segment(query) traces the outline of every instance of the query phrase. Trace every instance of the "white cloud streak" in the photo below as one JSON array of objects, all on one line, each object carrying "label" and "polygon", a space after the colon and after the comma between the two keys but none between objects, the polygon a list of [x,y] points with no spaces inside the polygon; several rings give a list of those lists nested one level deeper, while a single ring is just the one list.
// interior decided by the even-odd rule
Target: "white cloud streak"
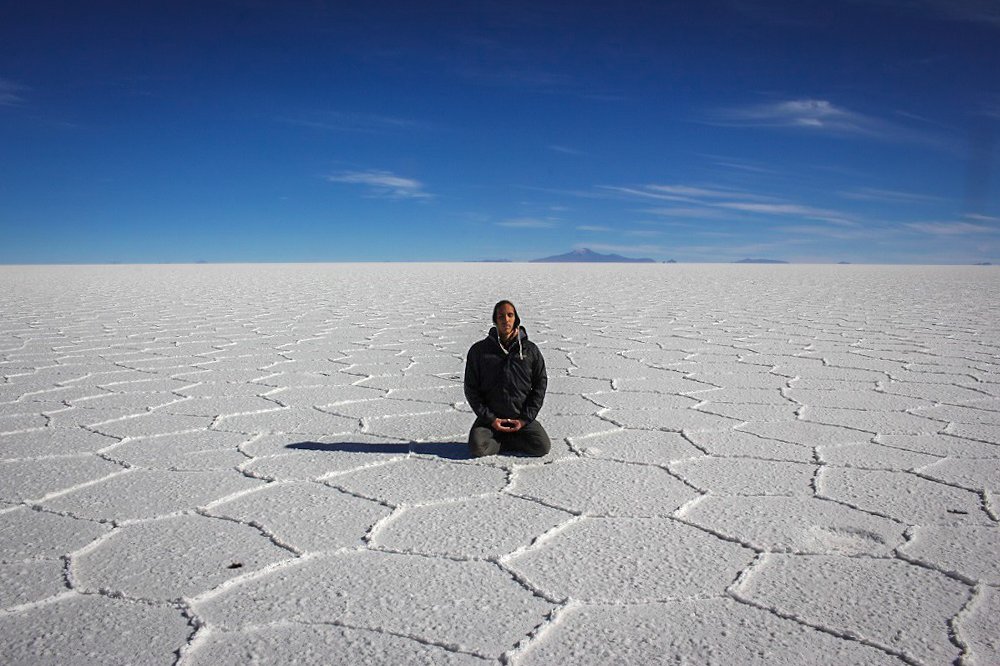
[{"label": "white cloud streak", "polygon": [[568,147],[560,145],[549,145],[548,149],[554,152],[564,154],[577,156],[585,154],[582,151]]},{"label": "white cloud streak", "polygon": [[840,195],[845,198],[854,200],[871,201],[879,201],[891,203],[902,203],[911,204],[932,203],[941,202],[942,198],[933,196],[892,190],[888,190],[873,188],[860,188],[856,190],[841,192]]},{"label": "white cloud streak", "polygon": [[7,79],[0,78],[0,106],[16,106],[26,102],[20,93],[25,90],[25,87]]},{"label": "white cloud streak", "polygon": [[721,202],[712,205],[722,208],[757,214],[787,216],[795,216],[829,222],[835,224],[850,226],[857,223],[837,211],[792,204],[774,204],[751,202]]},{"label": "white cloud streak", "polygon": [[850,216],[835,210],[806,206],[769,197],[721,188],[700,187],[683,185],[648,185],[639,187],[609,187],[603,188],[630,196],[680,202],[694,205],[645,209],[644,212],[670,217],[717,219],[726,217],[724,211],[734,211],[747,214],[805,218],[845,226],[852,226],[858,223]]},{"label": "white cloud streak", "polygon": [[658,245],[647,244],[637,245],[597,244],[575,244],[572,249],[582,249],[586,248],[597,252],[614,253],[619,253],[627,255],[648,254],[662,255],[667,252],[666,248]]},{"label": "white cloud streak", "polygon": [[720,124],[730,124],[736,126],[801,128],[851,134],[873,134],[882,123],[876,119],[839,107],[828,100],[808,99],[794,99],[722,110],[717,113]]},{"label": "white cloud streak", "polygon": [[891,142],[910,143],[954,152],[955,145],[945,138],[919,131],[839,106],[828,100],[813,98],[802,98],[717,110],[704,122],[715,125],[737,127],[790,129],[837,136],[856,136]]},{"label": "white cloud streak", "polygon": [[593,232],[609,232],[613,230],[609,227],[596,225],[582,225],[575,228],[580,231]]},{"label": "white cloud streak", "polygon": [[426,125],[417,121],[397,117],[374,114],[343,112],[325,112],[307,117],[277,118],[278,121],[292,125],[312,129],[326,131],[360,133],[381,133],[391,131],[403,131],[421,129],[427,129]]},{"label": "white cloud streak", "polygon": [[533,218],[514,218],[495,223],[499,226],[509,228],[521,228],[525,229],[538,228],[550,228],[555,226],[554,222]]},{"label": "white cloud streak", "polygon": [[925,222],[921,223],[910,223],[903,225],[909,228],[923,233],[940,236],[950,236],[970,234],[983,234],[998,233],[998,229],[984,225],[974,224],[967,222]]},{"label": "white cloud streak", "polygon": [[744,196],[739,192],[734,190],[676,185],[651,184],[644,186],[653,192],[685,197],[700,198],[732,198],[735,196]]},{"label": "white cloud streak", "polygon": [[718,219],[726,216],[726,212],[709,208],[687,207],[675,207],[671,208],[661,207],[654,208],[640,209],[640,212],[664,217],[698,219]]},{"label": "white cloud streak", "polygon": [[883,0],[884,3],[907,10],[923,7],[948,19],[958,21],[990,25],[1000,28],[1000,6],[992,0],[920,0],[904,2],[897,0]]},{"label": "white cloud streak", "polygon": [[387,171],[375,170],[367,171],[353,171],[330,175],[325,178],[330,182],[354,184],[366,186],[370,196],[393,199],[425,199],[432,198],[432,195],[424,191],[422,182],[413,179],[399,176]]}]

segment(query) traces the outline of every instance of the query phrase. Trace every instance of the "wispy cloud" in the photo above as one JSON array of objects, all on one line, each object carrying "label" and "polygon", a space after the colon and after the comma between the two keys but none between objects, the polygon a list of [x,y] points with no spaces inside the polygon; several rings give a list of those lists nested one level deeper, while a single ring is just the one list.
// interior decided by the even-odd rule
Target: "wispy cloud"
[{"label": "wispy cloud", "polygon": [[997,228],[984,225],[960,221],[952,222],[933,222],[911,223],[903,225],[914,230],[933,235],[945,236],[949,236],[969,234],[983,234],[996,233],[1000,232]]},{"label": "wispy cloud", "polygon": [[24,97],[20,94],[27,89],[23,86],[7,79],[0,78],[0,106],[16,106],[25,102]]},{"label": "wispy cloud", "polygon": [[496,223],[498,226],[510,228],[550,228],[556,226],[552,221],[535,218],[528,218],[515,218],[509,219]]},{"label": "wispy cloud", "polygon": [[582,249],[586,248],[595,251],[609,253],[619,253],[625,255],[645,254],[662,255],[667,252],[666,248],[658,245],[648,244],[632,245],[610,244],[578,244],[573,245],[573,249]]},{"label": "wispy cloud", "polygon": [[755,201],[777,201],[772,197],[767,197],[737,190],[726,188],[677,184],[647,184],[636,186],[600,186],[600,189],[626,196],[631,198],[638,197],[692,204],[699,204],[706,205],[710,200],[729,199],[737,198]]},{"label": "wispy cloud", "polygon": [[726,216],[726,212],[715,209],[692,207],[657,207],[653,208],[641,209],[639,212],[665,217],[678,218],[707,219],[718,219]]},{"label": "wispy cloud", "polygon": [[736,126],[800,128],[850,134],[873,134],[883,123],[869,116],[840,107],[827,100],[806,98],[780,101],[719,110],[715,114],[717,123]]},{"label": "wispy cloud", "polygon": [[731,198],[734,196],[741,196],[740,192],[729,189],[698,187],[683,185],[677,185],[651,184],[646,186],[649,190],[660,193],[672,194],[679,196],[706,198]]},{"label": "wispy cloud", "polygon": [[881,3],[904,10],[911,10],[924,8],[945,18],[957,21],[985,24],[1000,28],[1000,6],[990,0],[881,0]]},{"label": "wispy cloud", "polygon": [[596,225],[582,225],[575,228],[580,231],[593,232],[610,232],[613,230],[609,227]]},{"label": "wispy cloud", "polygon": [[845,241],[870,241],[891,235],[884,229],[831,227],[819,225],[789,225],[777,227],[776,231],[782,232],[799,241],[808,240],[812,237],[823,239],[833,239]]},{"label": "wispy cloud", "polygon": [[973,213],[969,213],[962,216],[967,219],[985,222],[1000,223],[1000,217],[984,215],[980,214]]},{"label": "wispy cloud", "polygon": [[551,151],[563,154],[579,156],[585,154],[584,152],[576,149],[561,145],[556,145],[548,145],[547,148]]},{"label": "wispy cloud", "polygon": [[907,192],[873,188],[859,188],[855,190],[841,192],[840,195],[845,198],[854,200],[873,201],[879,201],[893,203],[919,204],[926,203],[935,203],[943,200],[939,197],[922,194],[918,194]]},{"label": "wispy cloud", "polygon": [[842,225],[853,225],[857,222],[836,211],[794,204],[776,204],[752,202],[719,202],[712,205],[722,208],[758,214],[786,216],[794,216],[819,220]]},{"label": "wispy cloud", "polygon": [[910,143],[953,152],[957,149],[953,140],[927,131],[915,130],[900,124],[840,106],[826,99],[814,98],[801,98],[715,110],[703,122],[719,126],[788,129],[827,135],[864,137],[889,142]]},{"label": "wispy cloud", "polygon": [[576,86],[576,81],[571,77],[565,74],[540,70],[536,67],[498,64],[493,63],[489,66],[472,65],[463,67],[456,71],[460,76],[481,85],[539,90],[545,92],[564,92]]},{"label": "wispy cloud", "polygon": [[381,198],[398,199],[430,199],[432,195],[424,191],[422,182],[413,179],[399,176],[387,171],[375,170],[367,171],[351,171],[330,175],[325,178],[330,182],[354,184],[366,186],[368,190],[368,195]]},{"label": "wispy cloud", "polygon": [[715,219],[726,217],[724,211],[733,211],[752,215],[789,216],[822,221],[839,225],[849,226],[857,223],[852,217],[839,211],[802,205],[794,202],[783,201],[778,198],[723,188],[674,184],[670,185],[649,185],[634,187],[608,187],[604,188],[627,196],[672,201],[693,205],[686,206],[645,209],[645,212],[664,216]]},{"label": "wispy cloud", "polygon": [[751,173],[762,174],[774,174],[778,173],[776,170],[754,163],[741,159],[725,156],[706,154],[702,156],[712,161],[713,164],[727,168]]},{"label": "wispy cloud", "polygon": [[306,114],[305,117],[299,116],[278,118],[279,122],[291,125],[324,131],[359,133],[374,133],[387,132],[395,130],[401,131],[427,128],[426,124],[415,120],[377,114],[329,111],[321,113]]}]

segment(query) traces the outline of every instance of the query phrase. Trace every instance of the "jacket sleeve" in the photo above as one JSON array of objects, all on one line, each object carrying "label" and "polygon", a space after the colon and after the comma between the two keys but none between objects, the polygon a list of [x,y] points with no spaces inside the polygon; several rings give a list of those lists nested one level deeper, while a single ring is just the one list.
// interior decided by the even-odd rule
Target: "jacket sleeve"
[{"label": "jacket sleeve", "polygon": [[534,362],[532,370],[532,386],[525,402],[523,417],[527,424],[534,421],[543,404],[544,399],[547,386],[547,375],[544,360],[540,351],[535,346],[534,353]]},{"label": "jacket sleeve", "polygon": [[465,368],[464,385],[464,392],[467,402],[478,417],[491,421],[496,418],[486,404],[484,395],[481,389],[480,367],[480,358],[474,345],[469,351]]}]

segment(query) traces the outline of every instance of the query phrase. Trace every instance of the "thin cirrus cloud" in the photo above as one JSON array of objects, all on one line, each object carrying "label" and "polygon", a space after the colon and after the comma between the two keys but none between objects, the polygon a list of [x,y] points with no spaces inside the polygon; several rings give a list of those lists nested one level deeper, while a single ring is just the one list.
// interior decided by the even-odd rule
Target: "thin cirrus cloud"
[{"label": "thin cirrus cloud", "polygon": [[312,129],[326,131],[356,133],[379,133],[397,130],[402,131],[418,129],[427,129],[427,125],[418,121],[398,117],[366,113],[338,112],[325,112],[318,114],[281,118],[276,119],[285,124]]},{"label": "thin cirrus cloud", "polygon": [[497,226],[509,228],[535,229],[546,228],[550,228],[556,226],[553,222],[536,218],[531,218],[526,217],[522,218],[513,218],[497,222]]},{"label": "thin cirrus cloud", "polygon": [[695,186],[672,184],[649,184],[645,185],[625,187],[621,186],[600,186],[600,189],[619,195],[624,195],[629,198],[639,197],[665,201],[693,204],[710,205],[709,202],[713,200],[738,198],[753,201],[775,201],[774,197],[767,197],[725,188]]},{"label": "thin cirrus cloud", "polygon": [[658,216],[674,218],[705,219],[719,219],[727,216],[724,211],[709,208],[687,207],[657,207],[639,210],[641,212]]},{"label": "thin cirrus cloud", "polygon": [[572,249],[589,249],[598,252],[623,253],[626,254],[665,254],[668,249],[660,245],[648,244],[628,245],[616,244],[575,244]]},{"label": "thin cirrus cloud", "polygon": [[863,114],[840,107],[827,100],[819,99],[792,99],[780,101],[719,110],[714,115],[715,124],[755,127],[801,128],[848,134],[874,134],[882,122]]},{"label": "thin cirrus cloud", "polygon": [[1000,223],[1000,217],[984,215],[975,213],[968,213],[963,216],[966,219],[981,221],[983,222]]},{"label": "thin cirrus cloud", "polygon": [[0,106],[15,106],[24,103],[25,99],[19,94],[26,88],[8,79],[0,78]]},{"label": "thin cirrus cloud", "polygon": [[857,223],[837,211],[793,204],[776,204],[753,202],[721,202],[712,205],[726,209],[758,214],[771,215],[793,216],[824,221],[830,223],[849,226]]},{"label": "thin cirrus cloud", "polygon": [[967,222],[924,222],[920,223],[908,223],[903,225],[913,230],[933,235],[941,235],[945,236],[971,234],[982,234],[997,233],[997,229],[985,225],[975,224]]},{"label": "thin cirrus cloud", "polygon": [[933,203],[943,201],[940,197],[935,196],[898,191],[874,188],[859,188],[855,190],[842,192],[839,195],[848,199],[866,201],[876,201],[892,203],[914,204]]},{"label": "thin cirrus cloud", "polygon": [[851,217],[838,211],[802,205],[767,196],[716,187],[707,187],[678,184],[662,184],[633,187],[607,187],[603,188],[632,197],[651,198],[693,205],[647,209],[646,212],[663,216],[715,219],[726,216],[726,210],[742,214],[794,217],[816,220],[849,227],[858,223]]},{"label": "thin cirrus cloud", "polygon": [[904,2],[897,0],[883,0],[884,3],[902,9],[919,11],[924,9],[951,20],[990,25],[996,28],[1000,28],[1000,9],[995,2],[988,0],[923,0]]},{"label": "thin cirrus cloud", "polygon": [[774,230],[785,233],[788,238],[796,238],[800,240],[808,238],[817,238],[856,242],[864,241],[868,242],[885,237],[891,233],[884,229],[860,228],[843,228],[801,224],[778,227]]},{"label": "thin cirrus cloud", "polygon": [[370,170],[368,171],[352,171],[326,176],[329,182],[361,185],[366,187],[368,196],[393,199],[430,199],[432,195],[424,191],[422,183],[414,179],[399,176],[388,171]]},{"label": "thin cirrus cloud", "polygon": [[917,144],[942,150],[955,150],[954,143],[943,137],[911,129],[889,121],[845,108],[825,99],[804,98],[788,100],[717,110],[704,122],[714,125],[736,127],[790,129],[837,136],[852,136],[876,139],[882,141]]},{"label": "thin cirrus cloud", "polygon": [[552,144],[546,147],[551,151],[558,153],[577,156],[585,154],[581,151],[576,149],[561,145]]},{"label": "thin cirrus cloud", "polygon": [[609,227],[596,225],[582,225],[575,228],[580,231],[591,232],[609,232],[613,230]]}]

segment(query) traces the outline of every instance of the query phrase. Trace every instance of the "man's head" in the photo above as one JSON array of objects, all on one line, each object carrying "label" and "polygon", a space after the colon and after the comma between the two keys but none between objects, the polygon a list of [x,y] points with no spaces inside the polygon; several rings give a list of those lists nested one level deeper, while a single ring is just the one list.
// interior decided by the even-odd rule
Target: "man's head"
[{"label": "man's head", "polygon": [[500,338],[503,340],[510,338],[518,329],[520,325],[520,320],[515,307],[509,300],[501,300],[494,305],[493,312],[493,322],[496,326]]}]

